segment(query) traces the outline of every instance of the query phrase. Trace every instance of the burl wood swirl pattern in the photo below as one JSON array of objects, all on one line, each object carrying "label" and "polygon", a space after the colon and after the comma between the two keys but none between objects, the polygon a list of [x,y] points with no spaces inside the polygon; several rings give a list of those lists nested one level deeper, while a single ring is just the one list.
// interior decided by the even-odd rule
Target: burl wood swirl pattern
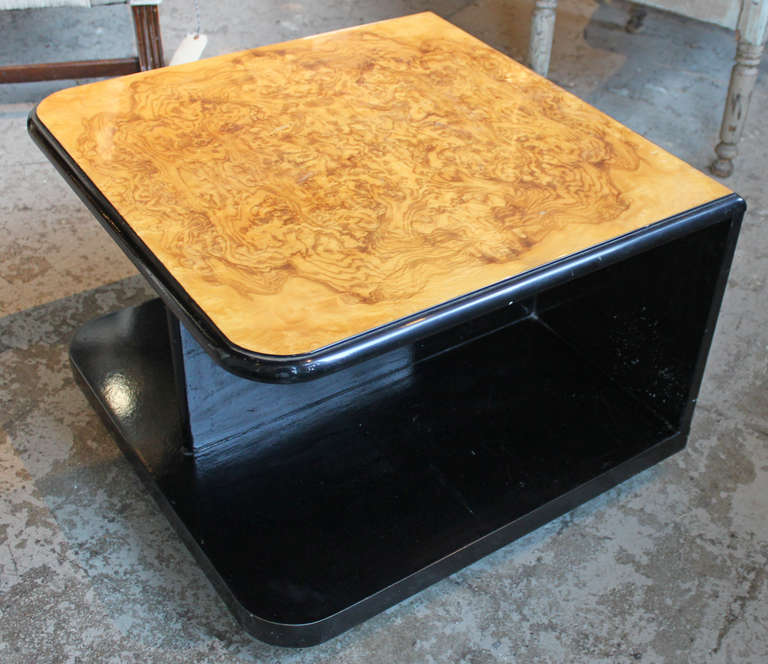
[{"label": "burl wood swirl pattern", "polygon": [[724,195],[730,191],[561,89],[429,12],[407,17],[74,88],[54,94],[38,106],[39,118],[229,340],[247,349],[278,355],[308,352],[477,289]]}]

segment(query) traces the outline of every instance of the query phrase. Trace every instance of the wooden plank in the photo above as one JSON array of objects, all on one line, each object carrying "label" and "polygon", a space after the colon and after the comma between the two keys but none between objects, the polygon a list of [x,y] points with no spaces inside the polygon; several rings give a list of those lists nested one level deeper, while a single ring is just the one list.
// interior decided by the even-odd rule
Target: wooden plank
[{"label": "wooden plank", "polygon": [[41,120],[152,251],[230,341],[250,350],[277,355],[305,353],[436,305],[726,195],[730,191],[563,90],[433,14],[425,13],[56,92],[37,107]]},{"label": "wooden plank", "polygon": [[97,78],[111,76],[119,76],[139,72],[139,66],[138,57],[124,58],[32,64],[28,65],[16,65],[0,67],[0,83],[14,83],[69,79]]}]

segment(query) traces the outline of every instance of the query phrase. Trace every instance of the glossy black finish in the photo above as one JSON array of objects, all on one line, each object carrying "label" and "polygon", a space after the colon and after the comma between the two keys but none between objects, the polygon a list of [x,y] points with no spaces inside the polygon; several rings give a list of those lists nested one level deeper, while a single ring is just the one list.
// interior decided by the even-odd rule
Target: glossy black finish
[{"label": "glossy black finish", "polygon": [[172,352],[177,383],[177,393],[188,432],[188,442],[190,449],[198,452],[216,444],[247,443],[257,437],[279,434],[286,420],[332,418],[353,404],[372,403],[381,399],[384,391],[398,391],[411,380],[414,365],[530,315],[534,301],[529,300],[492,313],[408,346],[403,346],[311,381],[289,384],[264,383],[239,377],[219,367],[196,342],[185,326],[171,315],[169,319]]},{"label": "glossy black finish", "polygon": [[739,222],[730,223],[726,221],[694,232],[684,238],[658,247],[640,256],[614,265],[557,288],[545,291],[538,297],[535,307],[539,318],[553,329],[638,399],[678,429],[688,431],[727,273],[722,268],[723,262],[730,263]]},{"label": "glossy black finish", "polygon": [[93,321],[80,330],[71,347],[72,363],[126,452],[246,629],[259,638],[282,645],[309,645],[329,638],[563,512],[680,447],[683,441],[667,423],[642,407],[610,381],[596,375],[563,341],[531,318],[415,366],[412,373],[375,403],[348,403],[332,417],[286,417],[281,432],[233,445],[221,445],[200,456],[186,455],[175,402],[168,342],[160,332],[167,321],[161,303],[156,301]]},{"label": "glossy black finish", "polygon": [[151,284],[175,316],[180,319],[201,346],[223,368],[242,377],[277,383],[290,383],[316,378],[427,337],[534,295],[543,289],[564,283],[710,224],[713,219],[743,215],[744,201],[735,195],[727,196],[687,212],[461,297],[305,355],[279,356],[260,354],[232,344],[188,295],[78,166],[32,111],[28,121],[29,133],[75,191]]},{"label": "glossy black finish", "polygon": [[[280,409],[267,426],[253,427],[254,417],[243,417],[243,432],[191,454],[171,355],[182,347],[159,300],[94,320],[79,331],[70,348],[74,370],[157,500],[245,628],[260,639],[280,645],[307,646],[329,638],[561,514],[683,447],[739,226],[740,215],[712,218],[710,225],[580,279],[543,291],[516,307],[507,307],[404,348],[396,362],[386,354],[368,366],[368,382],[357,372],[338,372],[327,408],[317,408],[302,386],[242,385],[243,391],[276,388],[299,389],[295,408]],[[189,400],[192,410],[204,403]]]}]

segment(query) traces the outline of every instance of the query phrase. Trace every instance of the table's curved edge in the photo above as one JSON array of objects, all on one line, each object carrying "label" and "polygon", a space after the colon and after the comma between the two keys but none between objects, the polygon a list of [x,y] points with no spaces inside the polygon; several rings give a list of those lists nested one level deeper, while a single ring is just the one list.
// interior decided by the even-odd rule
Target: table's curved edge
[{"label": "table's curved edge", "polygon": [[746,204],[738,194],[729,194],[694,208],[467,294],[305,354],[295,355],[272,355],[259,353],[239,346],[228,339],[149,249],[41,121],[35,107],[28,116],[28,130],[32,138],[141,273],[158,293],[167,306],[185,325],[198,342],[222,368],[245,378],[274,383],[289,383],[309,380],[338,370],[399,346],[413,342],[524,298],[532,291],[566,282],[654,245],[666,242],[729,215],[743,214]]}]

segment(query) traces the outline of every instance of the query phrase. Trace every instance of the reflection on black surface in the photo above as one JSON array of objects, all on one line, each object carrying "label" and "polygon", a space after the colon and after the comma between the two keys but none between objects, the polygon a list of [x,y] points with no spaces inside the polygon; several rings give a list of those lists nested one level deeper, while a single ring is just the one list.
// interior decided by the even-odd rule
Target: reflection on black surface
[{"label": "reflection on black surface", "polygon": [[[385,396],[374,405],[346,411],[343,418],[319,420],[313,429],[303,422],[294,430],[290,421],[266,444],[237,447],[226,455],[206,454],[162,480],[165,492],[178,496],[186,519],[199,524],[201,537],[239,591],[238,598],[259,615],[286,622],[306,622],[322,618],[344,607],[356,593],[371,593],[457,549],[467,541],[503,525],[673,433],[672,428],[614,385],[596,375],[560,340],[536,322],[529,320],[419,366],[406,389]],[[190,476],[194,476],[194,497],[188,491]],[[229,533],[239,533],[234,547]]]},{"label": "reflection on black surface", "polygon": [[[725,225],[717,225],[539,296],[535,315],[517,319],[535,307],[531,302],[515,312],[505,310],[410,348],[410,368],[372,398],[348,399],[332,415],[310,409],[284,413],[278,424],[234,445],[213,446],[199,456],[185,456],[167,339],[165,312],[159,300],[91,322],[80,331],[72,346],[72,360],[114,423],[125,451],[139,460],[151,487],[158,487],[172,518],[178,518],[245,610],[263,619],[296,624],[323,619],[420,570],[443,557],[590,482],[687,427],[700,347],[726,237]],[[511,313],[513,324],[502,325]]]},{"label": "reflection on black surface", "polygon": [[[533,319],[526,320],[415,366],[403,390],[388,391],[376,404],[363,403],[333,420],[322,416],[312,428],[303,418],[285,422],[271,438],[192,458],[176,454],[182,442],[166,435],[169,451],[167,466],[152,468],[164,494],[239,599],[254,614],[277,621],[299,623],[320,619],[457,549],[471,539],[503,525],[672,433],[671,428],[610,382],[598,376],[567,345]],[[135,318],[165,319],[160,303],[145,304]],[[130,431],[140,456],[155,458],[143,433]],[[157,407],[155,389],[152,397],[135,408]],[[157,373],[157,365],[142,358],[147,374]],[[165,407],[171,412],[172,390],[168,390]],[[149,388],[152,380],[133,380]]]}]

